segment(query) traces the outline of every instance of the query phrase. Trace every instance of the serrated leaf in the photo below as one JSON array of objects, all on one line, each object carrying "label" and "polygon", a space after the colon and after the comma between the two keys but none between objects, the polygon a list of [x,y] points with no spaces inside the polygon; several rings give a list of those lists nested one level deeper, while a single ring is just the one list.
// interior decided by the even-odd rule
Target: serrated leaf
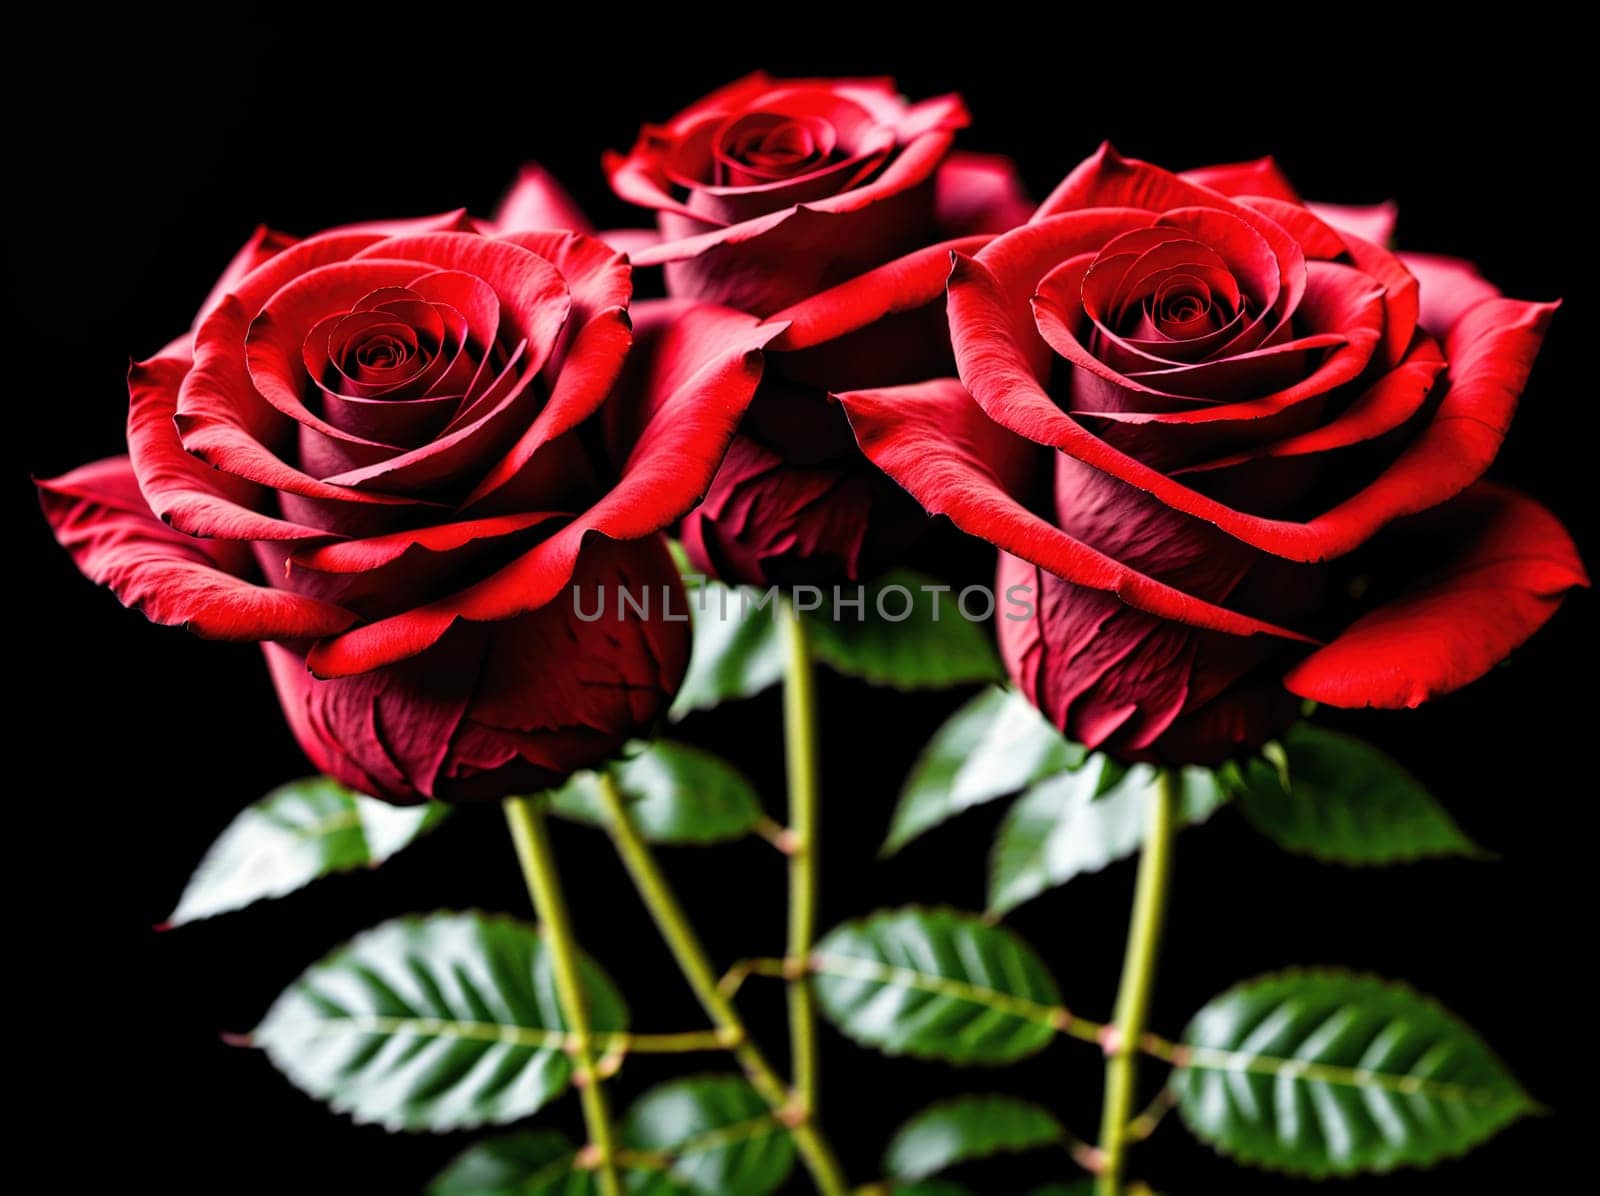
[{"label": "serrated leaf", "polygon": [[401,808],[360,795],[325,777],[311,777],[284,784],[245,808],[215,840],[192,875],[166,925],[174,927],[245,907],[259,900],[284,896],[322,876],[377,865],[441,822],[449,808],[437,802]]},{"label": "serrated leaf", "polygon": [[[754,787],[735,767],[710,752],[678,742],[659,740],[644,746],[634,755],[608,766],[641,834],[649,841],[665,844],[709,844],[739,838],[753,830],[764,814]],[[607,821],[593,772],[580,772],[548,796],[554,813],[604,827]]]},{"label": "serrated leaf", "polygon": [[1283,760],[1253,759],[1242,770],[1237,802],[1247,820],[1281,847],[1328,862],[1356,865],[1388,864],[1427,857],[1484,855],[1422,784],[1385,754],[1351,736],[1303,722],[1292,727],[1282,741]]},{"label": "serrated leaf", "polygon": [[926,831],[965,810],[1018,791],[1037,780],[1082,766],[1086,750],[1063,737],[1021,694],[992,685],[967,702],[938,729],[920,755],[901,792],[883,850],[887,856]]},{"label": "serrated leaf", "polygon": [[956,911],[908,909],[882,912],[839,926],[817,943],[812,957],[813,985],[821,1012],[848,1037],[891,1054],[903,1053],[961,1063],[1004,1064],[1043,1049],[1053,1035],[1052,1017],[1061,1000],[1055,982],[1033,949],[1012,932]]},{"label": "serrated leaf", "polygon": [[780,1188],[794,1163],[794,1145],[788,1130],[774,1118],[767,1104],[745,1079],[736,1075],[706,1075],[668,1082],[651,1089],[630,1107],[621,1127],[621,1142],[631,1150],[662,1155],[665,1173],[687,1190],[712,1196],[763,1196]]},{"label": "serrated leaf", "polygon": [[688,670],[668,715],[675,722],[696,710],[712,708],[723,702],[753,696],[780,681],[784,668],[784,655],[774,616],[775,595],[750,587],[733,587],[710,579],[690,588],[690,613],[693,629],[693,646]]},{"label": "serrated leaf", "polygon": [[[428,1187],[426,1196],[602,1196],[595,1171],[576,1167],[577,1150],[561,1132],[552,1130],[518,1131],[486,1139],[463,1151]],[[628,1167],[623,1172],[624,1187],[631,1196],[685,1196],[686,1191],[662,1172]]]},{"label": "serrated leaf", "polygon": [[[862,611],[840,603],[836,612],[833,594],[824,592],[822,608],[807,613],[817,658],[841,673],[900,690],[943,688],[968,683],[1000,681],[1004,674],[986,626],[969,621],[960,611],[956,594],[922,588],[942,584],[910,570],[896,570],[861,588]],[[858,595],[853,591],[843,594],[844,601],[853,601]]]},{"label": "serrated leaf", "polygon": [[[279,997],[251,1038],[297,1086],[361,1122],[375,1122],[391,1129],[449,1130],[510,1121],[532,1114],[567,1087],[571,1066],[561,1042],[564,1025],[549,955],[535,929],[504,917],[474,913],[440,913],[395,919],[363,933],[310,968]],[[613,984],[589,959],[582,960],[583,980],[595,1031],[625,1030],[628,1012]]]},{"label": "serrated leaf", "polygon": [[1213,1000],[1197,1014],[1183,1036],[1192,1057],[1172,1073],[1180,1114],[1195,1135],[1240,1161],[1311,1177],[1425,1165],[1462,1153],[1537,1107],[1476,1034],[1435,1002],[1401,985],[1368,976],[1322,971],[1287,971],[1244,983]]},{"label": "serrated leaf", "polygon": [[[989,909],[1002,914],[1047,890],[1063,884],[1082,873],[1096,871],[1137,851],[1142,843],[1149,792],[1158,782],[1158,770],[1142,763],[1125,769],[1098,753],[1078,772],[1056,776],[1034,785],[1011,807],[997,833],[990,864]],[[1179,826],[1204,822],[1228,797],[1214,774],[1203,768],[1184,768],[1180,779],[1181,789],[1176,817]]]},{"label": "serrated leaf", "polygon": [[1048,1110],[1021,1098],[998,1095],[965,1095],[928,1106],[901,1126],[887,1148],[883,1163],[885,1173],[902,1180],[918,1180],[964,1162],[1004,1152],[1018,1152],[1059,1143],[1065,1133],[1060,1123]]}]

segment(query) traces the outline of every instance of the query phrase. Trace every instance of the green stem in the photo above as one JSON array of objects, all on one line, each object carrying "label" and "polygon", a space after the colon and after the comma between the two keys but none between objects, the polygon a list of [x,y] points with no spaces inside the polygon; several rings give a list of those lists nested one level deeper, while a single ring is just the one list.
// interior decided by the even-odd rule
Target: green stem
[{"label": "green stem", "polygon": [[1171,868],[1175,808],[1180,782],[1177,770],[1164,769],[1150,790],[1145,816],[1144,837],[1124,963],[1111,1034],[1106,1044],[1105,1089],[1099,1148],[1101,1167],[1096,1188],[1098,1196],[1120,1196],[1137,1090],[1137,1063],[1152,991]]},{"label": "green stem", "polygon": [[[818,765],[814,664],[809,633],[802,614],[787,600],[781,608],[785,658],[784,712],[790,830],[788,935],[786,952],[790,961],[805,961],[809,955],[815,935],[818,864]],[[809,980],[802,974],[790,977],[787,989],[793,1085],[806,1114],[814,1116],[817,1110],[818,1076],[814,1000]]]},{"label": "green stem", "polygon": [[791,1129],[797,1148],[819,1190],[827,1196],[843,1196],[848,1186],[838,1160],[815,1124],[807,1118],[766,1058],[749,1038],[745,1025],[733,1004],[718,987],[718,980],[706,953],[611,777],[603,771],[599,776],[598,791],[607,814],[607,828],[640,895],[691,988],[713,1025],[727,1036],[730,1049],[753,1086],[773,1110]]},{"label": "green stem", "polygon": [[569,1051],[573,1058],[590,1146],[595,1157],[595,1168],[602,1196],[622,1196],[623,1189],[616,1161],[617,1145],[605,1095],[595,1063],[593,1035],[580,970],[577,945],[550,844],[544,807],[532,798],[508,798],[503,805],[525,880],[552,956],[557,993],[567,1025]]}]

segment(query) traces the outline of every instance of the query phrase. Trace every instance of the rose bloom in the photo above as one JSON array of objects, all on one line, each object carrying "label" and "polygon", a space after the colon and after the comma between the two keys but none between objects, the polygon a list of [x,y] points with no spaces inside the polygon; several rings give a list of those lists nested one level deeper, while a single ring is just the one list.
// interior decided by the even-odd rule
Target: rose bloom
[{"label": "rose bloom", "polygon": [[630,153],[609,155],[605,166],[617,195],[656,212],[658,236],[628,242],[636,266],[661,265],[672,296],[722,304],[796,325],[771,343],[767,377],[705,501],[682,525],[683,540],[696,566],[730,581],[784,584],[866,578],[891,563],[927,523],[919,508],[863,460],[830,391],[917,382],[952,372],[940,285],[906,294],[883,266],[921,250],[943,263],[954,249],[975,252],[995,233],[1024,221],[1031,210],[1009,159],[952,151],[954,137],[969,119],[959,96],[907,104],[888,79],[775,79],[756,73],[700,100],[662,126],[645,126]]},{"label": "rose bloom", "polygon": [[[491,798],[552,783],[607,756],[657,717],[679,685],[688,654],[687,625],[663,617],[668,594],[681,617],[686,603],[659,530],[683,514],[706,488],[761,375],[760,345],[780,329],[714,306],[645,305],[630,318],[631,273],[624,257],[582,233],[523,230],[499,235],[460,216],[338,229],[300,241],[263,230],[238,254],[188,333],[131,369],[127,454],[39,483],[46,518],[81,570],[157,623],[181,625],[211,639],[261,641],[291,729],[316,766],[358,790],[393,800]],[[622,617],[618,589],[651,601],[652,618]],[[606,590],[605,617],[579,620],[571,587],[586,589],[586,617]]]},{"label": "rose bloom", "polygon": [[[1270,160],[1177,175],[1104,148],[1073,171],[1025,225],[954,261],[947,306],[962,387],[868,390],[840,396],[866,454],[926,507],[1001,548],[997,586],[1036,608],[1033,617],[997,621],[1011,678],[1066,734],[1129,758],[1211,763],[1281,732],[1305,698],[1340,707],[1409,707],[1473,681],[1527,639],[1586,578],[1569,535],[1538,503],[1480,478],[1495,458],[1555,306],[1505,298],[1464,261],[1392,254],[1386,247],[1392,210],[1319,208],[1301,202]],[[1019,444],[1051,449],[1049,486],[1021,488],[995,463]]]}]

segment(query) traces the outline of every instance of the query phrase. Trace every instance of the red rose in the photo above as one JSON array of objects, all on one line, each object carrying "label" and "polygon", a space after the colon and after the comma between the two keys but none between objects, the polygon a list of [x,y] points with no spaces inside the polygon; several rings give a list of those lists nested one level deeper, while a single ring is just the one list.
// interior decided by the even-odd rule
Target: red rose
[{"label": "red rose", "polygon": [[862,280],[861,276],[907,254],[932,249],[931,262],[944,263],[951,248],[975,250],[992,234],[1024,221],[1030,209],[1009,159],[951,151],[955,132],[967,123],[965,107],[955,95],[908,105],[884,79],[778,80],[757,73],[708,96],[660,127],[646,127],[629,155],[608,155],[607,170],[617,195],[657,211],[661,240],[651,245],[629,244],[636,265],[664,265],[669,293],[806,325],[789,339],[774,342],[767,379],[706,500],[683,524],[683,540],[697,566],[728,580],[765,584],[866,577],[888,564],[926,523],[918,507],[862,460],[842,414],[827,396],[833,390],[919,381],[950,372],[948,335],[942,312],[942,279],[906,290],[893,270]]},{"label": "red rose", "polygon": [[[300,242],[260,232],[220,282],[193,330],[130,371],[129,453],[40,484],[45,514],[82,571],[160,624],[182,624],[207,637],[262,642],[291,727],[316,766],[358,789],[392,799],[490,797],[547,784],[605,757],[656,717],[677,687],[687,658],[687,629],[662,609],[679,582],[658,533],[703,493],[760,376],[759,346],[781,328],[708,305],[681,319],[631,318],[627,259],[581,233],[525,231],[490,237],[453,215],[429,221],[334,230]],[[653,602],[651,618],[624,618],[614,595],[600,619],[579,618],[572,587],[588,590],[584,611],[621,588]]]},{"label": "red rose", "polygon": [[[949,284],[949,315],[960,376],[966,388],[865,391],[841,396],[865,452],[925,505],[1003,549],[998,584],[1036,607],[1036,617],[999,619],[1002,647],[1015,682],[1068,734],[1129,756],[1210,762],[1279,732],[1302,697],[1337,706],[1409,707],[1474,680],[1533,633],[1586,577],[1565,529],[1534,501],[1479,480],[1496,455],[1554,307],[1504,298],[1461,262],[1403,259],[1340,225],[1354,215],[1381,233],[1384,211],[1317,210],[1301,202],[1269,162],[1211,169],[1186,178],[1105,149],[1074,170],[1026,226],[997,238],[974,256],[957,255]],[[1055,450],[1053,493],[1040,499],[998,482],[994,456],[1009,438]]]}]

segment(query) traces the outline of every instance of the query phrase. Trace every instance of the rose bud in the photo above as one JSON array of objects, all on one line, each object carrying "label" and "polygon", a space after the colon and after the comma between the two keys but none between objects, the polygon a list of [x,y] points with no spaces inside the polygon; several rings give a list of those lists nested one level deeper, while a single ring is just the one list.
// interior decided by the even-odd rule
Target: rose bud
[{"label": "rose bud", "polygon": [[920,251],[946,263],[951,249],[976,251],[991,235],[1025,220],[1030,209],[1012,164],[1005,158],[952,151],[954,137],[969,117],[956,95],[910,105],[887,79],[776,79],[756,73],[700,100],[662,126],[645,126],[630,153],[608,155],[605,166],[618,196],[657,212],[656,243],[628,242],[635,265],[662,265],[671,296],[723,304],[797,325],[770,345],[767,378],[705,501],[682,525],[683,541],[697,567],[727,580],[760,584],[815,583],[868,577],[892,562],[927,523],[917,506],[863,461],[830,391],[917,382],[952,372],[941,285],[908,292],[896,284],[895,260]]},{"label": "rose bud", "polygon": [[[1482,479],[1504,437],[1555,305],[1509,300],[1460,262],[1407,260],[1362,234],[1387,235],[1385,210],[1316,209],[1302,202],[1269,162],[1176,175],[1104,148],[1073,172],[1027,224],[954,261],[947,308],[962,387],[869,389],[841,396],[864,452],[927,508],[1000,548],[999,589],[1016,594],[998,621],[1002,650],[1014,682],[1065,733],[1128,758],[1211,763],[1279,734],[1306,698],[1338,707],[1409,707],[1468,684],[1527,639],[1586,576],[1567,531],[1535,501]],[[1053,486],[1043,495],[1007,483],[996,462],[1010,443],[1054,460]]]},{"label": "rose bud", "polygon": [[782,327],[710,305],[636,335],[630,323],[631,273],[624,257],[582,233],[531,231],[486,235],[460,215],[407,224],[346,227],[300,241],[259,233],[218,284],[192,331],[131,370],[128,454],[39,483],[45,516],[82,571],[158,623],[181,625],[211,638],[262,642],[290,726],[315,765],[353,788],[391,800],[489,798],[548,785],[605,758],[659,716],[682,678],[688,647],[685,600],[660,532],[703,494],[761,375],[760,346]]}]

